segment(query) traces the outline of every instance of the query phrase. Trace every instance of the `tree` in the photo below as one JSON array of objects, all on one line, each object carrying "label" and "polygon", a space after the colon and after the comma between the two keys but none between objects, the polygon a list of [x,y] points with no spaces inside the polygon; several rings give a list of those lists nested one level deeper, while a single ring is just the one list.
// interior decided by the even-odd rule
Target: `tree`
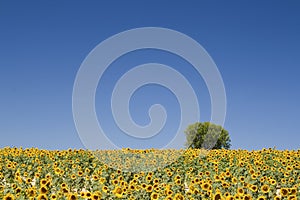
[{"label": "tree", "polygon": [[230,143],[231,141],[228,132],[221,126],[208,122],[196,122],[196,123],[189,125],[185,131],[186,137],[186,144],[185,144],[187,148],[194,148],[215,149],[219,149],[223,148],[225,149],[229,149],[231,145]]}]

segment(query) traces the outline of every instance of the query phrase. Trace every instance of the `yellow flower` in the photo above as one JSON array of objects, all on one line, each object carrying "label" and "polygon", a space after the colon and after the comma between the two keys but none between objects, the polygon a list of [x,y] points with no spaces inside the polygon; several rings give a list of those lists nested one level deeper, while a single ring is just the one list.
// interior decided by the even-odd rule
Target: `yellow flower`
[{"label": "yellow flower", "polygon": [[107,193],[108,191],[108,187],[107,186],[103,186],[102,189],[103,192]]},{"label": "yellow flower", "polygon": [[239,183],[238,182],[237,178],[235,177],[232,178],[232,183],[235,184]]},{"label": "yellow flower", "polygon": [[84,196],[86,197],[84,198],[90,198],[92,194],[88,191],[86,191]]},{"label": "yellow flower", "polygon": [[152,185],[147,185],[146,190],[146,191],[150,193],[150,191],[151,193],[153,189]]},{"label": "yellow flower", "polygon": [[100,200],[102,196],[100,192],[96,192],[92,194],[92,200]]},{"label": "yellow flower", "polygon": [[222,200],[223,198],[220,192],[218,192],[214,194],[213,199],[214,200]]},{"label": "yellow flower", "polygon": [[57,195],[55,194],[51,194],[50,198],[53,200],[56,200],[57,199]]},{"label": "yellow flower", "polygon": [[70,178],[73,180],[76,179],[76,175],[75,174],[71,174]]},{"label": "yellow flower", "polygon": [[252,200],[252,198],[250,194],[247,194],[244,196],[244,200]]},{"label": "yellow flower", "polygon": [[284,197],[288,195],[288,193],[289,193],[287,188],[281,188],[280,191],[280,195]]},{"label": "yellow flower", "polygon": [[261,191],[264,193],[268,193],[270,191],[270,187],[268,185],[264,185],[261,187]]},{"label": "yellow flower", "polygon": [[106,179],[102,177],[101,177],[99,181],[100,184],[104,184],[106,181]]},{"label": "yellow flower", "polygon": [[175,195],[173,199],[174,200],[184,200],[184,196],[182,194],[178,193],[176,194]]},{"label": "yellow flower", "polygon": [[15,200],[15,198],[13,194],[8,193],[8,194],[5,195],[3,199],[6,200]]},{"label": "yellow flower", "polygon": [[40,200],[48,200],[48,199],[47,195],[43,194],[39,194],[41,195],[38,195],[37,199]]},{"label": "yellow flower", "polygon": [[78,198],[77,199],[77,194],[73,193],[69,193],[68,196],[68,200],[77,200]]},{"label": "yellow flower", "polygon": [[244,189],[243,188],[239,188],[237,189],[237,193],[239,196],[243,196],[244,194]]},{"label": "yellow flower", "polygon": [[43,185],[42,185],[40,189],[39,190],[40,193],[42,194],[46,194],[48,191],[47,187]]},{"label": "yellow flower", "polygon": [[163,200],[172,200],[172,196],[168,196]]},{"label": "yellow flower", "polygon": [[297,199],[296,195],[289,195],[288,198],[288,200],[297,200]]},{"label": "yellow flower", "polygon": [[209,190],[210,185],[207,183],[203,183],[201,186],[202,189],[205,190]]},{"label": "yellow flower", "polygon": [[297,193],[297,188],[293,187],[295,188],[290,188],[290,195],[296,195]]},{"label": "yellow flower", "polygon": [[155,192],[154,191],[151,195],[151,200],[158,200],[159,198],[159,194]]},{"label": "yellow flower", "polygon": [[243,183],[245,181],[245,177],[244,176],[240,176],[240,178],[239,178],[241,183]]},{"label": "yellow flower", "polygon": [[117,187],[113,190],[113,194],[118,198],[122,198],[123,196],[123,192],[122,188],[118,187]]},{"label": "yellow flower", "polygon": [[232,200],[236,199],[232,196],[230,195],[226,197],[226,200]]},{"label": "yellow flower", "polygon": [[48,181],[46,180],[48,179],[41,179],[40,182],[41,185],[46,185]]},{"label": "yellow flower", "polygon": [[36,190],[33,186],[32,188],[28,188],[26,191],[27,196],[30,197],[35,197],[36,195]]},{"label": "yellow flower", "polygon": [[256,199],[259,200],[266,200],[266,197],[264,196],[260,196]]},{"label": "yellow flower", "polygon": [[15,193],[17,193],[17,194],[21,192],[22,191],[20,187],[18,187],[15,189]]}]

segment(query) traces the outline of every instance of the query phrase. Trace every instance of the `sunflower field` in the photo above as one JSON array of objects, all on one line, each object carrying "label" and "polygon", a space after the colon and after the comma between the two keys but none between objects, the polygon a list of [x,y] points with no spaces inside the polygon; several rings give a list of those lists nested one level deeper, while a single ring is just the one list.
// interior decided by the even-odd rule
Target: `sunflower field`
[{"label": "sunflower field", "polygon": [[19,199],[24,200],[36,199],[79,200],[121,199],[154,200],[184,200],[219,199],[223,200],[240,199],[248,200],[253,199],[257,200],[282,199],[300,199],[300,150],[288,150],[264,149],[256,151],[238,150],[214,150],[206,151],[198,149],[178,150],[157,150],[153,149],[143,150],[134,150],[128,149],[99,151],[95,152],[84,150],[57,150],[53,151],[34,148],[6,148],[0,149],[0,199],[9,200]]}]

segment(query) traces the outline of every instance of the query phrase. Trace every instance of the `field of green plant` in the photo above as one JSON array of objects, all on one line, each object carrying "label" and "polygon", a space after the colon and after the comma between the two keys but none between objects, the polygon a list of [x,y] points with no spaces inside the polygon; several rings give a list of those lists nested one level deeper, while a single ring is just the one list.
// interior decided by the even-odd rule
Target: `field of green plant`
[{"label": "field of green plant", "polygon": [[300,150],[288,151],[283,151],[272,149],[263,149],[259,151],[233,150],[214,150],[206,151],[197,149],[181,150],[136,150],[126,149],[111,151],[101,151],[93,152],[85,150],[72,150],[56,151],[42,150],[35,148],[26,149],[18,148],[2,148],[0,152],[0,199],[8,200],[19,199],[62,199],[79,200],[90,199],[94,200],[101,199],[173,200],[212,199],[222,199],[226,200],[237,199],[253,199],[257,200],[282,199],[300,199]]}]

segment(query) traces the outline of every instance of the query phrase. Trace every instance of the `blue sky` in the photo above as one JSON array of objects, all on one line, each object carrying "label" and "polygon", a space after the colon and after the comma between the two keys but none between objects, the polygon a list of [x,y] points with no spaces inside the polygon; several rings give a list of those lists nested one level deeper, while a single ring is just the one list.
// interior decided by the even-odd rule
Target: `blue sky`
[{"label": "blue sky", "polygon": [[[296,1],[249,1],[245,2],[235,1],[198,1],[184,2],[164,1],[132,2],[114,1],[105,2],[97,1],[26,1],[0,0],[0,119],[0,147],[11,146],[36,147],[50,149],[85,148],[76,130],[72,113],[72,94],[74,81],[81,64],[88,54],[102,41],[115,34],[130,29],[142,27],[162,27],[172,29],[186,34],[201,44],[214,60],[223,78],[227,99],[227,113],[224,126],[230,133],[233,149],[258,149],[275,146],[279,149],[298,149],[300,138],[299,130],[300,118],[300,85],[298,81],[300,74],[300,3]],[[201,77],[196,77],[193,70],[181,67],[189,65],[174,55],[155,50],[145,50],[131,53],[118,59],[99,83],[96,96],[96,105],[97,115],[103,126],[111,132],[110,138],[121,146],[135,146],[136,141],[123,139],[111,120],[107,98],[116,78],[137,64],[152,62],[164,63],[180,70],[198,89],[196,93],[200,103],[200,121],[210,121],[210,101],[208,91]],[[150,85],[135,93],[130,104],[131,113],[136,123],[144,125],[150,122],[147,113],[150,105],[157,103],[164,105],[169,117],[161,137],[148,142],[146,147],[158,147],[171,138],[180,116],[177,101],[170,91],[156,85]],[[117,66],[127,66],[122,68]]]}]

